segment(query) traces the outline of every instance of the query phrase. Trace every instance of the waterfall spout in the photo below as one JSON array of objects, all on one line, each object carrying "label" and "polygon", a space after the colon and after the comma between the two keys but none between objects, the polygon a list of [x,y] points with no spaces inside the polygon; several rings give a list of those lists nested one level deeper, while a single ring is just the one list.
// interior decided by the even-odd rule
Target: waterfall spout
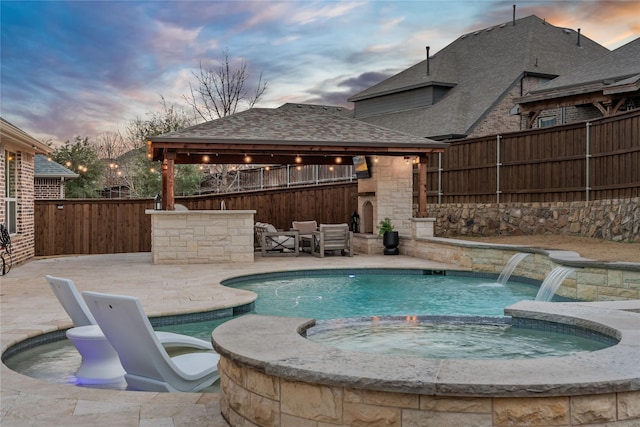
[{"label": "waterfall spout", "polygon": [[503,285],[505,285],[518,264],[519,264],[521,260],[531,254],[528,253],[517,253],[512,256],[506,264],[499,276],[497,282]]},{"label": "waterfall spout", "polygon": [[538,292],[535,301],[551,301],[557,290],[567,276],[573,272],[576,268],[562,266],[558,266],[551,271],[544,280]]}]

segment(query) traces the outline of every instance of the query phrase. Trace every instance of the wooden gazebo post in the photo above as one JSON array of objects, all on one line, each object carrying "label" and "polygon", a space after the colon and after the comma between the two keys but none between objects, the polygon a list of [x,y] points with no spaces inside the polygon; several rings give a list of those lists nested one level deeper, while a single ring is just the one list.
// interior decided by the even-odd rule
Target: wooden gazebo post
[{"label": "wooden gazebo post", "polygon": [[426,157],[424,158],[420,158],[420,162],[418,166],[418,217],[424,218],[427,214],[427,166]]},{"label": "wooden gazebo post", "polygon": [[174,168],[175,152],[166,152],[163,159],[162,166],[162,174],[161,178],[162,182],[162,204],[163,210],[174,210],[175,201],[174,186]]}]

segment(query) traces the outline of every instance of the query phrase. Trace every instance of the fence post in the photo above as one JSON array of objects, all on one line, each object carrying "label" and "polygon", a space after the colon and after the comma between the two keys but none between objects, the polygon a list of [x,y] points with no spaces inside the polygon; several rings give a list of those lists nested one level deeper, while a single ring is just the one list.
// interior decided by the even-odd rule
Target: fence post
[{"label": "fence post", "polygon": [[500,187],[500,173],[501,159],[500,146],[501,136],[497,135],[497,148],[496,171],[496,203],[500,204],[500,196],[501,192]]},{"label": "fence post", "polygon": [[591,155],[590,150],[590,122],[586,122],[586,159],[585,157],[586,164],[586,201],[588,202],[590,198],[590,159]]},{"label": "fence post", "polygon": [[442,174],[443,170],[442,167],[442,154],[440,151],[438,154],[438,205],[441,205],[442,191]]},{"label": "fence post", "polygon": [[287,188],[290,187],[291,182],[290,177],[290,166],[291,165],[287,164],[287,175],[286,179],[287,183]]}]

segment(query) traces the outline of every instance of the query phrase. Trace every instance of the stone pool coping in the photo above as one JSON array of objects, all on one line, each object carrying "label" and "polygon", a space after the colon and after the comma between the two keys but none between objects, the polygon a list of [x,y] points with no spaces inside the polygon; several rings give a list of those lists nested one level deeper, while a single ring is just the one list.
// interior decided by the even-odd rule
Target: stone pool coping
[{"label": "stone pool coping", "polygon": [[556,322],[592,329],[619,338],[619,344],[602,350],[563,357],[554,357],[523,360],[490,360],[424,359],[351,352],[330,347],[307,340],[301,334],[316,323],[314,319],[248,315],[228,322],[212,331],[213,346],[223,357],[273,377],[315,384],[380,391],[445,396],[539,397],[544,396],[568,396],[635,391],[640,389],[640,315],[632,311],[640,309],[640,301],[625,302],[623,310],[613,304],[591,303],[556,303],[523,301],[505,308],[505,314],[515,317]]}]

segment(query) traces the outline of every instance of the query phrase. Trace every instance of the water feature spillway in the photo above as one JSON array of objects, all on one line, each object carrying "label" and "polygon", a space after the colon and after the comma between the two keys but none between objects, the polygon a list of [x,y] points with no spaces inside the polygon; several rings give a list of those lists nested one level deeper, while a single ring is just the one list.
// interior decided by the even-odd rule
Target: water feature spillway
[{"label": "water feature spillway", "polygon": [[551,301],[557,290],[567,276],[576,270],[575,268],[563,266],[558,266],[551,271],[544,280],[536,296],[536,301]]},{"label": "water feature spillway", "polygon": [[505,285],[509,279],[511,275],[517,266],[520,262],[522,260],[530,254],[528,253],[517,253],[512,256],[506,264],[499,276],[497,282],[503,285]]}]

